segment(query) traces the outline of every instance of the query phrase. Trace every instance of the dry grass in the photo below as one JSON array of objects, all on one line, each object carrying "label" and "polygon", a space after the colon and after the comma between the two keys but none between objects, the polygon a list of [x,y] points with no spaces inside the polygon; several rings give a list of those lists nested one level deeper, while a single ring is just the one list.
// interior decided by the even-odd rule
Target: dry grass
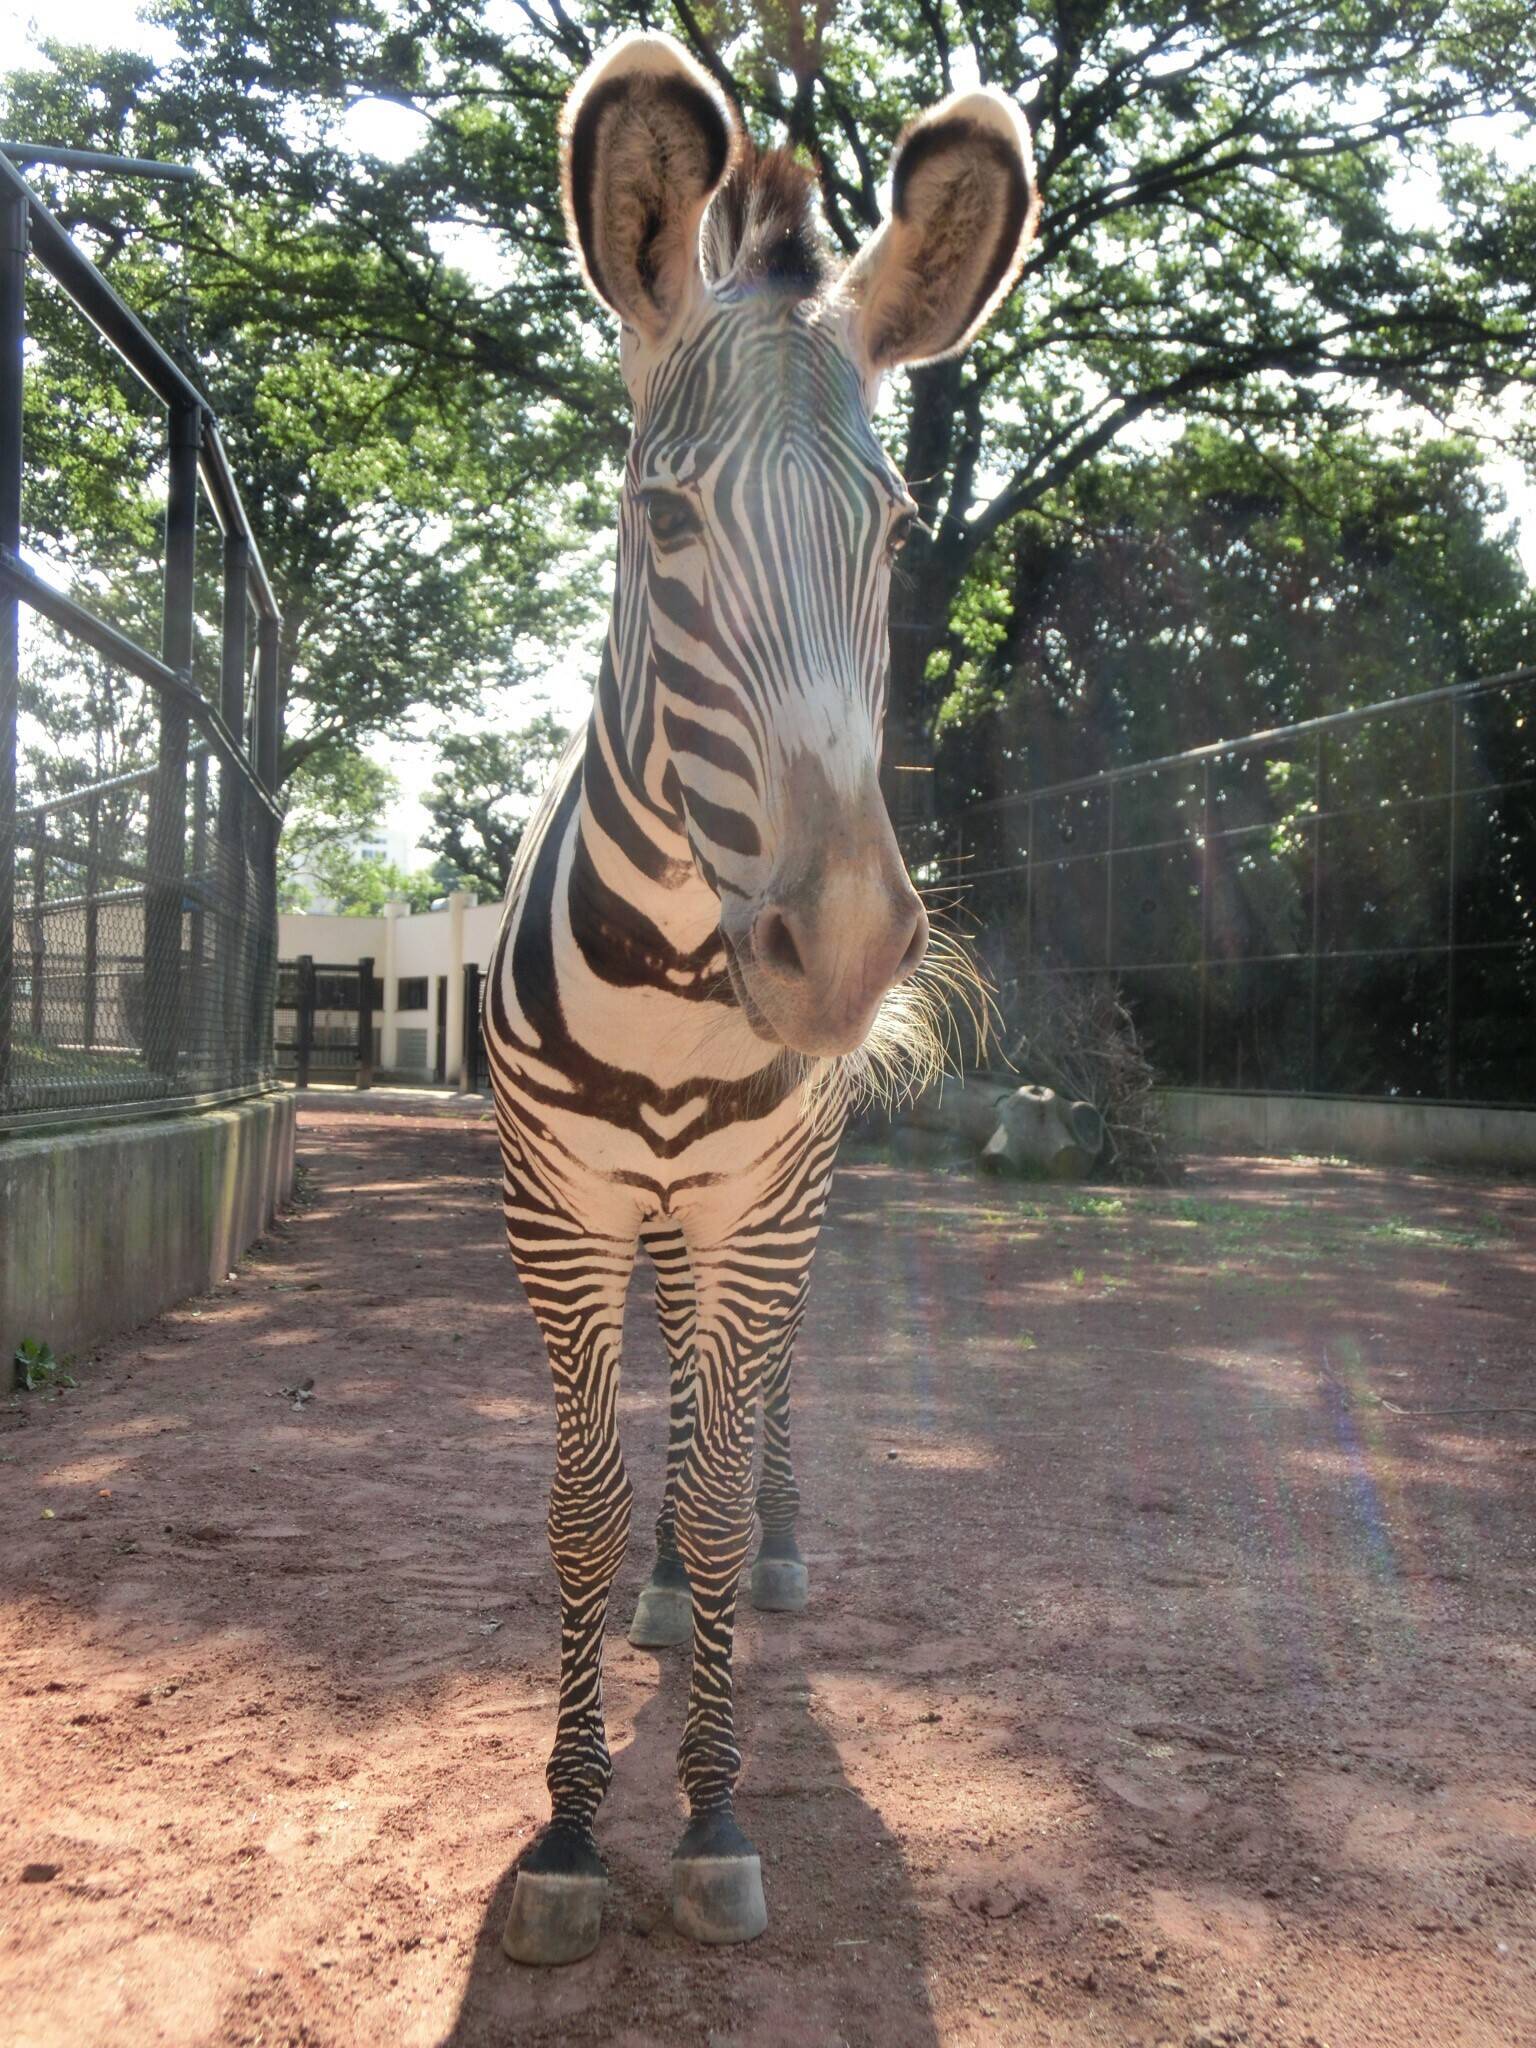
[{"label": "dry grass", "polygon": [[1156,1075],[1116,985],[1108,976],[1041,974],[1011,984],[1001,993],[1002,1039],[1011,1065],[1024,1081],[1051,1087],[1068,1098],[1090,1102],[1105,1120],[1105,1149],[1100,1170],[1127,1182],[1168,1184],[1178,1176],[1179,1167],[1158,1100]]}]

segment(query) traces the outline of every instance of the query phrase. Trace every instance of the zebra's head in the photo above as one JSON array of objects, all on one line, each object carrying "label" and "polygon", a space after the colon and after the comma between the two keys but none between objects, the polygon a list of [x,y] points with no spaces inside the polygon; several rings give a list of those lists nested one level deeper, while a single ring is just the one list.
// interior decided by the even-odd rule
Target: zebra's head
[{"label": "zebra's head", "polygon": [[621,506],[615,605],[597,739],[642,821],[685,835],[693,865],[719,899],[721,935],[736,996],[759,1036],[810,1056],[845,1054],[864,1043],[886,994],[916,971],[928,942],[927,921],[898,849],[877,776],[889,657],[887,619],[891,569],[917,510],[870,424],[882,375],[898,365],[935,361],[965,347],[1017,276],[1037,213],[1027,129],[1010,101],[992,90],[957,94],[911,124],[895,150],[891,216],[846,268],[829,265],[812,226],[810,177],[782,153],[756,154],[707,75],[668,37],[627,37],[591,67],[569,99],[563,129],[563,181],[571,237],[592,290],[622,321],[621,363],[636,415]]}]

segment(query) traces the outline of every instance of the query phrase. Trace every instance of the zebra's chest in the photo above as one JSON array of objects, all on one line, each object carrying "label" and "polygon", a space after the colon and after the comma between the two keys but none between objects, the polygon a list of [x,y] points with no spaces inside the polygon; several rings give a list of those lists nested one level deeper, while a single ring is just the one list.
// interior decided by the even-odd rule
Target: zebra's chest
[{"label": "zebra's chest", "polygon": [[782,1147],[804,1116],[798,1082],[754,1036],[710,967],[708,947],[622,946],[597,954],[570,908],[570,855],[533,862],[510,902],[491,978],[487,1038],[498,1096],[528,1146],[555,1151],[602,1177],[664,1188],[737,1176]]}]

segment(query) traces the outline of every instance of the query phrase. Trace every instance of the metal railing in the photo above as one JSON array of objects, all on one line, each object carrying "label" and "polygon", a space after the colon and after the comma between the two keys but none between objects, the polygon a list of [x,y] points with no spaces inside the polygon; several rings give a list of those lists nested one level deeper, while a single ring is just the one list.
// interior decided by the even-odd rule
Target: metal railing
[{"label": "metal railing", "polygon": [[[0,1130],[249,1092],[270,1084],[280,746],[279,611],[208,402],[0,153]],[[168,464],[160,649],[152,652],[42,578],[22,557],[23,399],[26,279],[30,255],[167,412]],[[154,764],[17,809],[21,604],[155,693],[158,713]],[[196,531],[200,486],[222,535],[222,613],[218,702],[208,700],[194,682]],[[247,716],[252,611],[255,616],[255,686]]]},{"label": "metal railing", "polygon": [[1193,1087],[1536,1104],[1536,670],[1524,670],[1367,706],[1002,797],[950,820],[951,845],[1002,990],[1041,974],[1110,975],[1118,982],[1166,1080]]}]

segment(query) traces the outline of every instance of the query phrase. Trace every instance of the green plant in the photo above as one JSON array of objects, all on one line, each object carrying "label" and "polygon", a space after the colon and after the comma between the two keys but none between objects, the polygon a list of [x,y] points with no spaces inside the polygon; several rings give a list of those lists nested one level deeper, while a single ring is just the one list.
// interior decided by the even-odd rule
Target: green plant
[{"label": "green plant", "polygon": [[13,1357],[15,1384],[18,1390],[27,1392],[57,1390],[78,1384],[63,1362],[55,1357],[49,1343],[25,1337],[17,1344]]},{"label": "green plant", "polygon": [[1498,1218],[1484,1218],[1484,1228],[1462,1228],[1432,1223],[1419,1223],[1408,1217],[1393,1217],[1367,1227],[1366,1235],[1372,1238],[1423,1246],[1481,1249],[1486,1247],[1492,1235],[1499,1234]]}]

